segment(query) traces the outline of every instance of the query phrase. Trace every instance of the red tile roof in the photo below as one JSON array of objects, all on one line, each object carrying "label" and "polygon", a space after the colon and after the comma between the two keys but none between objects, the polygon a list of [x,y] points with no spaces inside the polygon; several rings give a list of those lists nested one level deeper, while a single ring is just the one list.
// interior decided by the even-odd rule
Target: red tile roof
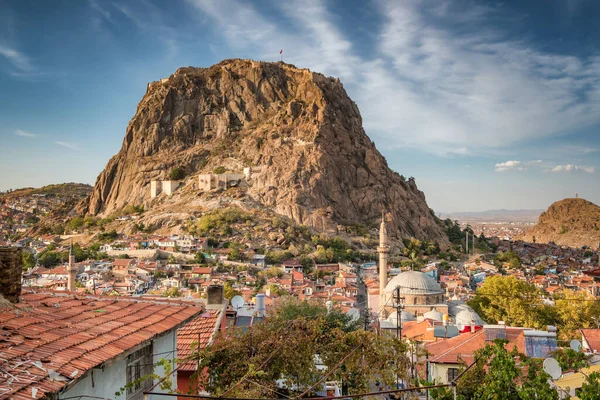
[{"label": "red tile roof", "polygon": [[[25,399],[40,398],[57,391],[73,381],[81,378],[84,372],[124,353],[135,346],[178,327],[202,311],[199,307],[179,305],[171,302],[147,301],[98,296],[85,296],[51,293],[32,292],[21,295],[21,302],[11,308],[0,308],[0,370],[10,371],[10,375],[0,374],[0,399]],[[57,371],[65,381],[50,379],[48,370]],[[36,396],[31,396],[34,388],[38,390]]]},{"label": "red tile roof", "polygon": [[121,266],[128,267],[132,264],[134,260],[132,259],[117,259],[113,261],[112,265],[115,266]]},{"label": "red tile roof", "polygon": [[582,333],[583,337],[592,351],[596,351],[600,352],[600,329],[580,329],[581,333]]},{"label": "red tile roof", "polygon": [[[428,344],[426,348],[430,355],[430,362],[457,364],[461,360],[468,365],[474,361],[474,352],[479,349],[485,347],[486,343],[492,343],[485,341],[485,328],[475,333],[464,333],[452,338],[441,341]],[[524,328],[516,328],[508,327],[506,330],[506,338],[508,342],[505,347],[511,351],[515,345],[520,352],[525,353]]]},{"label": "red tile roof", "polygon": [[[198,316],[190,322],[178,330],[177,335],[177,359],[184,360],[190,357],[195,349],[201,349],[206,347],[211,344],[218,329],[221,314],[221,310],[208,310],[203,314]],[[183,371],[196,371],[197,365],[193,362],[188,362],[179,364],[178,370]]]}]

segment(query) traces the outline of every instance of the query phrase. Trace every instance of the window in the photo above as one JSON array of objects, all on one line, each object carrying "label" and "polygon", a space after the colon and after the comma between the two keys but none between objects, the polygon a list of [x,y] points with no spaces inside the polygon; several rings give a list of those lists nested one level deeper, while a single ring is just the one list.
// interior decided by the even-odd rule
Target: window
[{"label": "window", "polygon": [[455,380],[458,376],[458,368],[449,368],[447,372],[447,382],[451,382]]},{"label": "window", "polygon": [[149,389],[152,385],[152,379],[150,376],[152,372],[152,365],[153,361],[152,352],[152,344],[149,345],[138,350],[128,356],[127,361],[126,374],[127,384],[131,384],[131,386],[127,388],[127,400],[139,400],[143,399],[143,391]]}]

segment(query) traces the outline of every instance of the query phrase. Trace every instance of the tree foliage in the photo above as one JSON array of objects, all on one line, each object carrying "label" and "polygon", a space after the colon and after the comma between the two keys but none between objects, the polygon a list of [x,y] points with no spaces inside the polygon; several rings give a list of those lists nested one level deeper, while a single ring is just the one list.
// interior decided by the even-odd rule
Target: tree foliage
[{"label": "tree foliage", "polygon": [[576,351],[570,348],[560,348],[550,353],[550,356],[556,359],[560,366],[563,371],[578,370],[587,366],[588,364],[588,356],[582,351]]},{"label": "tree foliage", "polygon": [[22,259],[22,267],[24,271],[25,271],[35,266],[35,256],[29,251],[22,251],[21,255]]},{"label": "tree foliage", "polygon": [[476,295],[468,304],[488,323],[493,323],[504,320],[507,325],[535,328],[541,328],[553,322],[551,307],[544,303],[541,290],[532,284],[519,280],[512,276],[493,276],[486,279],[483,285],[478,289]]},{"label": "tree foliage", "polygon": [[224,298],[231,300],[234,296],[239,295],[242,293],[238,290],[233,288],[230,282],[226,282],[224,285]]},{"label": "tree foliage", "polygon": [[[548,384],[549,375],[542,370],[540,362],[521,353],[515,348],[509,350],[504,347],[508,341],[497,339],[493,344],[489,344],[474,353],[475,363],[457,382],[457,399],[464,400],[527,400],[542,399],[553,400],[559,398],[557,390]],[[430,398],[437,400],[449,400],[453,398],[451,389],[439,389],[430,392]]]},{"label": "tree foliage", "polygon": [[499,252],[494,259],[494,265],[501,267],[506,266],[511,269],[520,269],[522,265],[520,258],[514,251],[510,250],[506,252]]},{"label": "tree foliage", "polygon": [[185,172],[182,168],[178,167],[172,168],[169,174],[169,178],[172,180],[176,180],[175,181],[183,179],[185,176]]},{"label": "tree foliage", "polygon": [[[405,355],[406,345],[389,336],[377,336],[374,332],[350,329],[344,321],[340,319],[342,312],[331,318],[324,307],[290,301],[261,323],[253,326],[245,331],[240,329],[229,333],[229,340],[216,340],[214,345],[199,352],[201,370],[206,367],[207,374],[200,374],[200,386],[210,393],[217,395],[252,397],[280,397],[276,392],[286,394],[308,392],[306,396],[311,396],[321,389],[324,379],[342,381],[347,385],[350,393],[370,391],[370,385],[376,379],[390,386],[396,381],[397,374],[403,379],[409,362]],[[326,369],[317,368],[316,359],[326,365]],[[277,380],[283,380],[283,389],[278,385]]]},{"label": "tree foliage", "polygon": [[577,395],[580,400],[598,400],[600,397],[600,372],[593,372],[587,376],[585,381],[580,389],[576,391]]},{"label": "tree foliage", "polygon": [[568,289],[564,289],[554,295],[555,305],[554,310],[556,314],[556,324],[560,329],[561,338],[566,339],[575,339],[579,337],[578,329],[594,327],[593,320],[600,317],[600,302],[594,301],[594,297],[586,291],[573,291]]}]

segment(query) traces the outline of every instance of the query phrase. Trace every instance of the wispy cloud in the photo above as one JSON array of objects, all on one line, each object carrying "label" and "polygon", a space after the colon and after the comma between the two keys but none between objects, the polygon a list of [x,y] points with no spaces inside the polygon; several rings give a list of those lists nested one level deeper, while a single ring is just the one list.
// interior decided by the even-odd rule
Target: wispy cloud
[{"label": "wispy cloud", "polygon": [[516,171],[523,171],[527,169],[524,164],[520,161],[514,160],[510,160],[505,162],[495,164],[495,172]]},{"label": "wispy cloud", "polygon": [[[370,82],[391,82],[388,92],[372,104],[383,117],[372,125],[379,131],[400,136],[413,135],[412,141],[422,145],[443,142],[459,146],[468,143],[479,148],[500,147],[514,144],[524,139],[544,138],[600,122],[600,94],[591,83],[600,78],[600,58],[579,59],[575,57],[549,54],[536,50],[531,44],[507,40],[503,33],[488,27],[484,22],[498,11],[476,6],[469,12],[455,3],[445,3],[446,7],[440,9],[438,1],[418,2],[408,1],[379,3],[387,21],[381,35],[381,51],[392,64],[391,71],[386,62],[380,62],[377,68],[385,72],[383,78],[377,69],[370,76]],[[459,18],[463,25],[460,33],[445,23]]]},{"label": "wispy cloud", "polygon": [[5,58],[17,69],[22,72],[30,72],[33,68],[31,63],[28,57],[24,53],[20,52],[14,48],[4,45],[0,44],[0,56]]},{"label": "wispy cloud", "polygon": [[78,146],[75,144],[69,142],[59,141],[55,141],[55,145],[56,144],[60,146],[68,148],[72,150],[79,150],[79,146]]},{"label": "wispy cloud", "polygon": [[39,135],[32,133],[21,130],[17,130],[13,133],[15,133],[15,135],[23,137],[29,137],[29,138],[33,137],[37,137]]},{"label": "wispy cloud", "polygon": [[558,165],[550,169],[546,170],[546,172],[560,173],[561,172],[575,172],[577,171],[589,173],[594,173],[596,168],[587,166],[580,166],[571,164],[567,164],[565,165]]},{"label": "wispy cloud", "polygon": [[181,41],[181,37],[176,26],[169,25],[165,18],[166,13],[157,6],[146,0],[141,0],[137,2],[119,3],[112,4],[116,10],[132,22],[138,30],[148,35],[152,35],[163,45],[166,50],[166,58],[170,58],[176,55],[179,51]]},{"label": "wispy cloud", "polygon": [[600,123],[600,91],[596,88],[600,77],[600,57],[581,58],[544,52],[525,40],[513,41],[487,23],[490,18],[505,18],[499,8],[433,0],[415,1],[374,1],[384,22],[381,28],[370,58],[358,54],[322,0],[277,2],[277,10],[285,15],[285,24],[279,23],[271,13],[262,13],[249,2],[234,0],[187,0],[199,13],[199,21],[213,20],[215,28],[225,37],[230,47],[241,53],[245,50],[259,59],[274,59],[280,48],[284,49],[285,61],[339,77],[359,106],[367,132],[395,146],[420,148],[441,155],[453,154],[462,155],[489,152],[508,147],[525,140],[535,140],[559,135]]}]

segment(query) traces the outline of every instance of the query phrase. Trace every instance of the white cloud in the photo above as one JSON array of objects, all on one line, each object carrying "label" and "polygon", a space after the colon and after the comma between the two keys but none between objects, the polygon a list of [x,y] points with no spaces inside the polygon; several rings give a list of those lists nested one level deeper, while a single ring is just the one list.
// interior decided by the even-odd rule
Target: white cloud
[{"label": "white cloud", "polygon": [[35,134],[21,130],[17,130],[13,133],[15,133],[15,135],[23,137],[35,137],[39,135]]},{"label": "white cloud", "polygon": [[[440,3],[403,1],[379,3],[387,21],[381,35],[381,50],[394,69],[388,69],[385,62],[380,62],[380,69],[384,69],[385,76],[374,70],[366,88],[374,81],[392,82],[383,96],[372,95],[372,103],[383,118],[374,124],[375,113],[365,122],[380,131],[405,137],[412,134],[414,143],[424,145],[441,141],[459,146],[469,143],[480,148],[505,146],[527,139],[547,137],[600,122],[600,93],[593,84],[600,76],[600,57],[583,60],[571,56],[551,55],[535,50],[525,42],[514,42],[506,40],[501,33],[483,25],[481,21],[496,12],[480,7],[468,15],[451,3],[439,10],[438,18],[427,12]],[[443,21],[461,18],[463,35],[459,35],[447,28]],[[579,101],[582,90],[588,99],[586,103]]]},{"label": "white cloud", "polygon": [[33,69],[29,59],[26,55],[18,51],[13,48],[0,44],[0,55],[7,59],[14,67],[23,72],[28,72]]},{"label": "white cloud", "polygon": [[550,169],[546,170],[546,172],[560,173],[561,172],[573,172],[580,171],[588,173],[592,173],[596,172],[594,167],[584,166],[580,166],[571,164],[567,164],[565,165],[558,165]]},{"label": "white cloud", "polygon": [[521,161],[511,160],[501,163],[497,163],[495,166],[495,171],[497,172],[514,171],[523,171],[527,169]]},{"label": "white cloud", "polygon": [[[469,5],[469,10],[458,3],[427,0],[421,2],[376,0],[377,9],[385,21],[376,39],[371,58],[359,56],[350,40],[346,38],[323,0],[275,2],[277,8],[285,17],[278,20],[258,10],[252,3],[235,0],[186,0],[198,13],[200,23],[211,22],[236,53],[274,61],[283,47],[285,61],[340,78],[360,108],[366,131],[397,147],[417,147],[441,155],[468,155],[508,147],[522,141],[559,135],[600,123],[600,57],[583,58],[545,53],[525,41],[513,41],[484,23],[491,17],[499,17],[497,8]],[[461,24],[460,32],[449,26],[457,23]]]},{"label": "white cloud", "polygon": [[72,150],[79,150],[79,147],[75,144],[67,142],[61,141],[55,141],[55,144],[68,148]]}]

